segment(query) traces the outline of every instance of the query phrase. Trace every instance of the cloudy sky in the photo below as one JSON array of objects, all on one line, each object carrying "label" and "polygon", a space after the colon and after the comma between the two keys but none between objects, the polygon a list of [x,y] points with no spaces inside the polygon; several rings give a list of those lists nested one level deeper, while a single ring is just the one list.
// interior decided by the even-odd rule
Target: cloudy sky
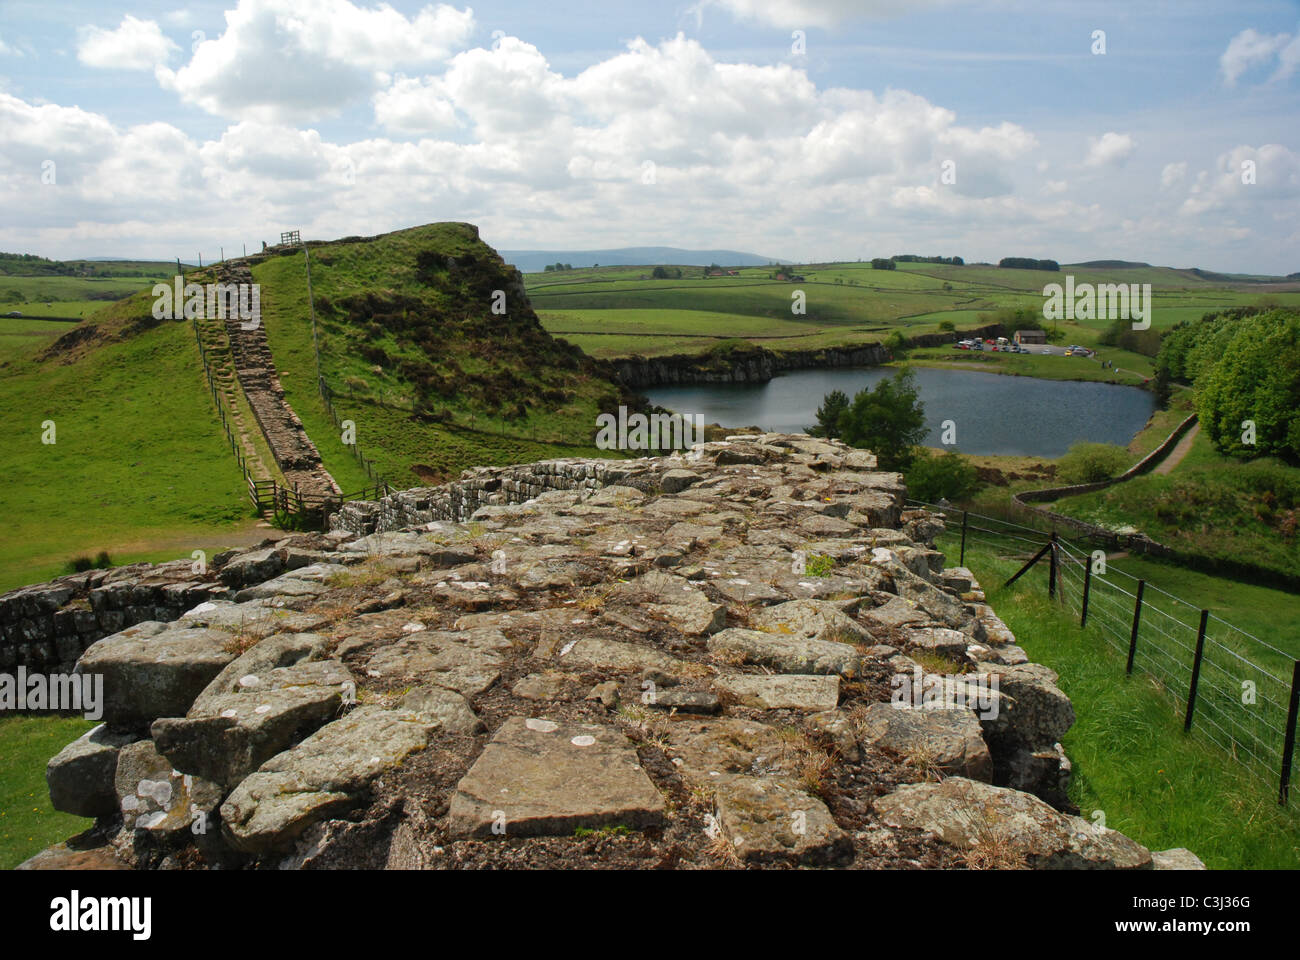
[{"label": "cloudy sky", "polygon": [[1300,10],[1296,0],[1119,0],[703,0],[684,2],[481,0],[470,5],[360,0],[142,0],[124,5],[80,0],[5,0],[0,5],[0,249],[54,256],[216,257],[299,228],[311,240],[376,233],[436,220],[469,220],[497,248],[583,249],[651,244],[731,248],[795,260],[852,259],[909,252],[994,260],[1009,254],[1071,260],[1119,258],[1232,271],[1289,273],[1300,269]]}]

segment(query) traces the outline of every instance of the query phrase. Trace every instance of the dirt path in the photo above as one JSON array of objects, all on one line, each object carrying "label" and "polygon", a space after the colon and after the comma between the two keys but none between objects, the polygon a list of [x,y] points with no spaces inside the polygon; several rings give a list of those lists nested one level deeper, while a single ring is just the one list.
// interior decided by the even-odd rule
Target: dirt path
[{"label": "dirt path", "polygon": [[1189,430],[1165,459],[1155,467],[1153,473],[1161,475],[1167,475],[1185,458],[1201,428],[1199,421]]}]

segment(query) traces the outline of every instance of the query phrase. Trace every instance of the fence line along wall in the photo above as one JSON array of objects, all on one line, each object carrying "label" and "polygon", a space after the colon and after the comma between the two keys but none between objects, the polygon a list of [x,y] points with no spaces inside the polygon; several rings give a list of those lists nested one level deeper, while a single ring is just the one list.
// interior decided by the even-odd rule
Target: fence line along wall
[{"label": "fence line along wall", "polygon": [[944,514],[949,522],[948,536],[959,537],[962,563],[969,542],[1029,559],[1008,583],[1029,572],[1040,560],[1048,563],[1048,593],[1073,613],[1089,635],[1101,638],[1124,660],[1126,674],[1137,670],[1154,679],[1180,704],[1185,732],[1195,729],[1256,775],[1277,779],[1280,804],[1288,800],[1300,699],[1300,659],[1145,580],[1137,579],[1108,562],[1100,572],[1086,547],[1068,542],[1055,531],[1047,533],[1022,525],[945,506],[908,502]]}]

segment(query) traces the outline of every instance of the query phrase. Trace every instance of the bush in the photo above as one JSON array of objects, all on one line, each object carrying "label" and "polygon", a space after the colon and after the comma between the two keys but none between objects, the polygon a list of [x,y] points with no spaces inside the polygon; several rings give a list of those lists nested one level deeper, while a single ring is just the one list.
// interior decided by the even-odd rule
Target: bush
[{"label": "bush", "polygon": [[910,497],[934,504],[941,499],[952,501],[965,500],[974,494],[981,485],[976,468],[958,453],[949,451],[939,456],[922,449],[917,455],[905,477]]},{"label": "bush", "polygon": [[946,332],[951,332],[955,330],[955,324],[949,320],[944,320],[939,323],[939,330]]},{"label": "bush", "polygon": [[72,573],[85,572],[92,569],[107,569],[113,565],[111,558],[107,551],[100,551],[93,560],[89,555],[82,555],[72,558],[66,565],[67,570]]},{"label": "bush", "polygon": [[1123,472],[1130,464],[1131,457],[1124,448],[1109,444],[1081,442],[1073,445],[1067,454],[1058,461],[1058,472],[1062,479],[1071,484],[1093,483],[1109,479]]}]

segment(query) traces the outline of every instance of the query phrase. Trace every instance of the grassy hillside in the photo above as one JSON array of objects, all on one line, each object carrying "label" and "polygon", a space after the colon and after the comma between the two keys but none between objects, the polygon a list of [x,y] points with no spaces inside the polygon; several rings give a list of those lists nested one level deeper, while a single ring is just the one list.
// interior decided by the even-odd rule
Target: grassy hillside
[{"label": "grassy hillside", "polygon": [[[0,407],[10,432],[0,504],[9,524],[5,550],[0,557],[0,590],[58,575],[71,557],[107,550],[115,561],[186,556],[195,548],[219,549],[227,536],[246,540],[251,521],[240,472],[226,445],[203,378],[196,347],[188,323],[151,321],[149,296],[144,293],[101,310],[93,323],[75,327],[21,320],[27,331],[0,338]],[[43,422],[54,421],[55,444],[42,444]],[[55,332],[65,336],[51,348]]]},{"label": "grassy hillside", "polygon": [[0,870],[9,870],[52,844],[60,842],[92,826],[92,820],[61,813],[52,808],[44,775],[48,760],[64,747],[97,725],[78,717],[71,717],[43,716],[0,716]]},{"label": "grassy hillside", "polygon": [[[151,278],[53,276],[0,278],[0,292],[9,284],[67,298],[95,283],[121,298],[79,325],[0,317],[0,409],[14,439],[6,456],[6,482],[0,504],[11,519],[7,548],[0,560],[0,590],[57,576],[72,557],[107,551],[115,561],[171,558],[257,537],[239,469],[224,440],[206,385],[189,323],[152,320]],[[599,454],[590,444],[597,412],[618,404],[619,392],[588,357],[547,335],[527,305],[514,273],[466,225],[438,224],[374,238],[318,245],[312,252],[323,373],[335,392],[338,415],[355,421],[360,448],[396,486],[442,481],[473,465]],[[298,251],[257,263],[253,279],[262,285],[263,318],[286,394],[344,491],[357,491],[372,483],[340,438],[318,395],[303,255]],[[491,312],[494,290],[507,290],[507,315]],[[55,444],[41,444],[42,422],[55,421]],[[213,279],[208,271],[187,276],[201,283]]]},{"label": "grassy hillside", "polygon": [[[311,286],[315,301],[323,376],[335,394],[337,415],[356,422],[358,445],[395,486],[450,479],[467,467],[579,455],[602,455],[591,443],[597,413],[618,406],[619,391],[587,356],[546,334],[524,298],[516,276],[466,224],[435,224],[364,240],[315,245],[311,251]],[[287,396],[320,449],[326,464],[346,490],[368,483],[345,448],[317,393],[305,260],[300,251],[267,259],[254,268],[254,279],[263,285],[263,317]],[[505,316],[492,313],[496,290],[505,291]]]},{"label": "grassy hillside", "polygon": [[1148,474],[1098,492],[1062,499],[1054,509],[1105,526],[1133,525],[1158,542],[1193,553],[1248,561],[1286,573],[1294,573],[1300,556],[1300,470],[1271,459],[1243,462],[1217,454],[1203,431],[1198,434],[1186,459],[1169,475]]}]

